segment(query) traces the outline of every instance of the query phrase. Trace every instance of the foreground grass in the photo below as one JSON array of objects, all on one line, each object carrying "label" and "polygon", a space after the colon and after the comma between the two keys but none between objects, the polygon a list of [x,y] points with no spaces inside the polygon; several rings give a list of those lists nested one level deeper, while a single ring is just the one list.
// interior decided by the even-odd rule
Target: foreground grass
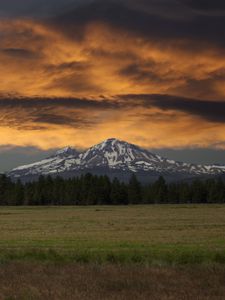
[{"label": "foreground grass", "polygon": [[73,262],[80,263],[106,263],[154,265],[156,266],[198,264],[212,264],[216,263],[225,264],[225,206],[221,205],[170,205],[166,206],[138,206],[116,207],[109,206],[93,207],[0,207],[0,262],[21,261],[69,263]]},{"label": "foreground grass", "polygon": [[225,299],[225,287],[224,283],[225,273],[225,268],[222,266],[206,267],[166,267],[162,268],[158,267],[130,266],[69,264],[59,265],[35,263],[11,263],[6,265],[2,265],[0,269],[0,300],[11,300],[38,300],[46,299],[50,300],[65,299],[100,300],[133,299],[137,300],[142,299],[161,300],[186,299],[211,300]]}]

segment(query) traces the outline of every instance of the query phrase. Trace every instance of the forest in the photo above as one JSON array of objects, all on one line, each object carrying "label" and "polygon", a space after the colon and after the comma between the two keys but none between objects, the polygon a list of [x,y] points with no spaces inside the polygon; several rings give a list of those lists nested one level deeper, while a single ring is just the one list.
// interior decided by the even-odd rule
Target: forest
[{"label": "forest", "polygon": [[148,185],[142,185],[138,180],[136,176],[132,175],[128,183],[124,183],[115,178],[111,181],[107,176],[96,176],[88,173],[82,176],[69,179],[64,179],[60,177],[53,178],[49,176],[40,176],[38,181],[26,183],[23,184],[21,181],[14,182],[7,176],[1,174],[0,181],[0,205],[92,205],[117,205],[140,204],[165,204],[212,203],[225,203],[225,182],[220,178],[215,178],[204,180],[195,179],[194,181],[188,182],[166,183],[165,179],[161,176],[155,182]]}]

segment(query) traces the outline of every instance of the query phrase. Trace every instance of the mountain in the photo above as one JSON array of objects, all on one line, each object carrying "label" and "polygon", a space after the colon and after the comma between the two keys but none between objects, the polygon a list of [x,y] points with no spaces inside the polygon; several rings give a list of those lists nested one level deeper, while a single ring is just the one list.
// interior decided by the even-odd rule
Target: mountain
[{"label": "mountain", "polygon": [[12,179],[32,180],[37,178],[41,175],[47,175],[69,177],[80,175],[89,172],[99,175],[104,174],[110,177],[116,177],[126,181],[132,173],[136,173],[140,180],[145,181],[151,181],[156,179],[159,175],[163,175],[168,180],[175,180],[195,177],[198,176],[215,176],[225,174],[225,166],[215,165],[202,165],[190,164],[167,159],[152,153],[135,145],[116,139],[108,139],[103,142],[92,147],[81,153],[70,147],[65,148],[56,152],[55,155],[43,160],[32,164],[21,166],[12,170],[8,174]]}]

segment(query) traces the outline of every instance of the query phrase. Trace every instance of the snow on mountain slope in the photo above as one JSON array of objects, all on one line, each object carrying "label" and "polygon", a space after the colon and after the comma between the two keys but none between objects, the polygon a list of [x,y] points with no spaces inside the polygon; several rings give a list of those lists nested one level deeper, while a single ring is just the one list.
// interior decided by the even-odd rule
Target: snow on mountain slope
[{"label": "snow on mountain slope", "polygon": [[148,172],[160,174],[183,174],[196,176],[197,175],[212,175],[225,174],[225,166],[209,165],[201,165],[189,164],[166,159],[150,152],[135,145],[115,139],[108,139],[101,143],[96,145],[81,153],[70,147],[57,151],[55,155],[51,157],[36,163],[19,167],[12,170],[8,175],[17,178],[26,176],[43,175],[50,175],[63,173],[98,169],[103,168],[109,172],[112,170],[117,170],[121,172]]},{"label": "snow on mountain slope", "polygon": [[62,172],[68,167],[69,167],[74,163],[74,159],[79,156],[79,152],[78,152],[74,149],[70,147],[68,147],[58,151],[52,156],[48,158],[35,163],[18,167],[14,169],[10,172],[9,173],[10,176],[17,177],[33,175],[47,175],[56,174]]},{"label": "snow on mountain slope", "polygon": [[80,153],[75,150],[75,149],[68,146],[68,147],[58,150],[55,155],[58,156],[67,157],[72,156],[76,156]]}]

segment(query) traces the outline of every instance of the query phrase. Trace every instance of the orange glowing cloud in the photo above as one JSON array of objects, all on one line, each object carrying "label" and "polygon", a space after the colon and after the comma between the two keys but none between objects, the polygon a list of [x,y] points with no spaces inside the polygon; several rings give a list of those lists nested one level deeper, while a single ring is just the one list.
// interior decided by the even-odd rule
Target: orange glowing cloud
[{"label": "orange glowing cloud", "polygon": [[[0,30],[4,35],[1,45],[0,62],[4,70],[0,75],[2,93],[15,93],[28,96],[40,95],[45,96],[82,96],[86,97],[103,95],[154,93],[171,93],[185,96],[200,97],[206,94],[201,87],[201,82],[208,81],[211,90],[210,94],[206,87],[208,98],[224,97],[224,89],[220,87],[225,79],[217,74],[225,73],[225,60],[217,54],[217,49],[207,49],[194,55],[186,49],[184,43],[173,41],[166,45],[139,37],[125,31],[120,31],[104,24],[93,23],[87,26],[82,41],[70,39],[61,33],[56,31],[44,24],[26,20],[27,21],[0,21]],[[183,89],[185,93],[181,94]]]},{"label": "orange glowing cloud", "polygon": [[[188,41],[172,39],[166,42],[144,37],[134,32],[97,21],[87,23],[82,33],[82,38],[73,38],[46,22],[23,19],[19,20],[0,20],[1,41],[0,52],[0,83],[1,102],[0,107],[0,144],[31,145],[45,149],[62,146],[69,143],[81,147],[86,147],[109,137],[116,137],[151,148],[166,147],[218,147],[225,148],[225,121],[222,114],[225,106],[219,106],[225,98],[225,58],[218,46],[212,46],[193,53],[187,45]],[[180,98],[181,103],[186,103],[186,98],[193,98],[189,102],[193,106],[181,106],[165,98],[160,103],[152,101],[152,94],[163,95],[173,95]],[[210,114],[199,111],[199,105],[207,105],[207,100],[211,106],[215,102],[220,108]],[[141,101],[141,97],[133,99],[132,95],[149,95],[150,103]],[[218,111],[222,113],[219,118],[214,117]],[[171,103],[166,107],[161,103]],[[193,48],[196,46],[193,40]]]}]

